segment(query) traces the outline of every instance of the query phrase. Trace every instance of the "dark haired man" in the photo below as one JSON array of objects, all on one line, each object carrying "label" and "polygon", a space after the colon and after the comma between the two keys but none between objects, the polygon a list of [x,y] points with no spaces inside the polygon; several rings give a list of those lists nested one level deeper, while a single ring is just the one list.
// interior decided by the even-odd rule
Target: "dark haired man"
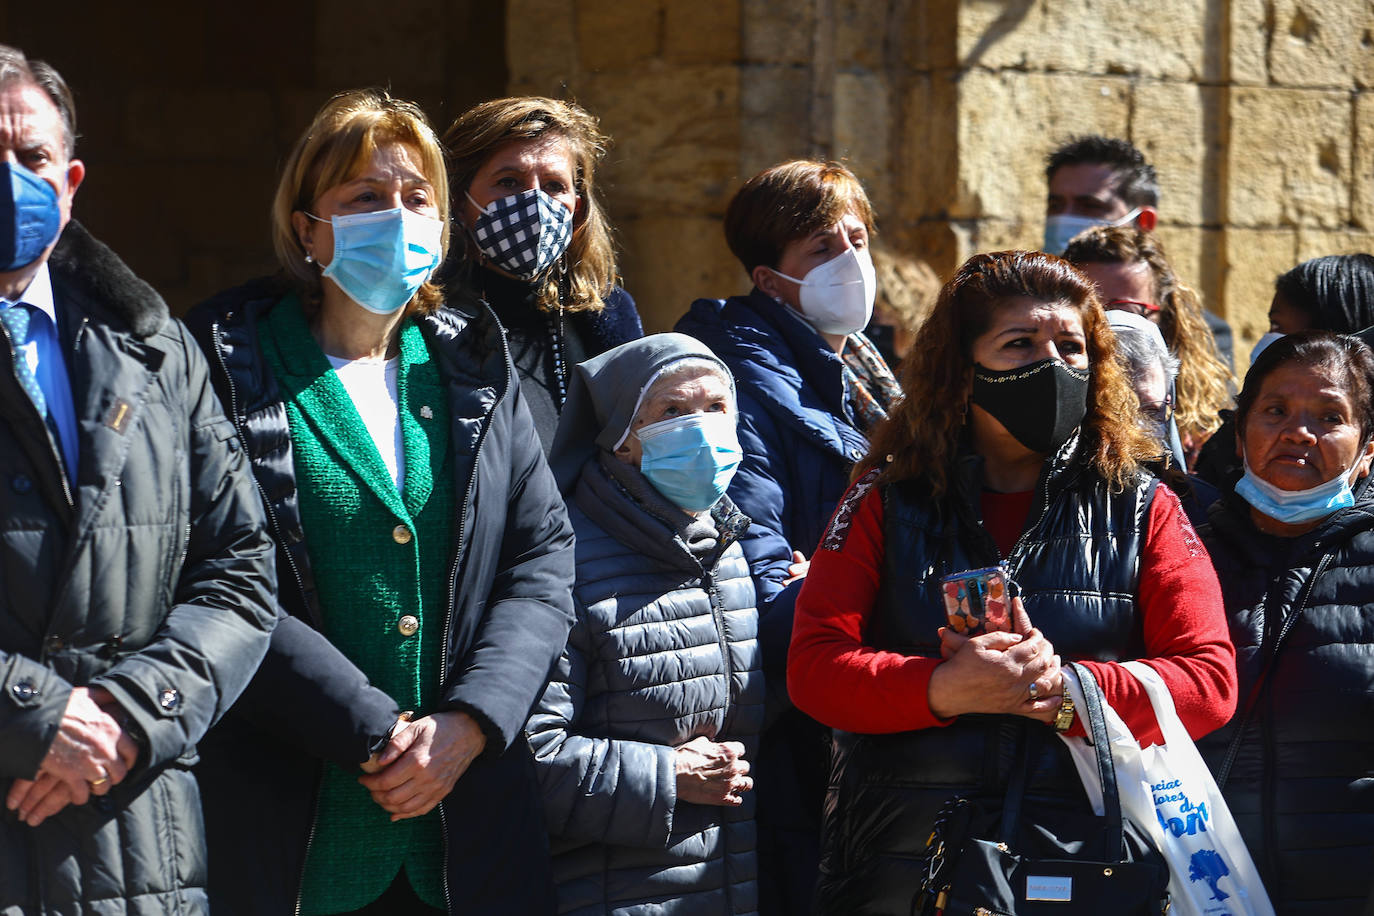
[{"label": "dark haired man", "polygon": [[[1057,255],[1062,254],[1071,239],[1079,233],[1094,226],[1134,224],[1143,231],[1152,232],[1158,223],[1159,187],[1155,170],[1133,144],[1124,139],[1093,134],[1072,138],[1050,154],[1046,165],[1047,195],[1043,250]],[[1232,332],[1225,320],[1205,310],[1203,316],[1214,337],[1218,351],[1229,366],[1234,366]]]},{"label": "dark haired man", "polygon": [[213,392],[202,353],[155,292],[71,218],[71,203],[86,171],[74,153],[75,118],[70,91],[54,69],[0,44],[0,511],[0,789],[6,804],[0,822],[0,913],[205,912],[205,856],[199,796],[189,768],[203,732],[232,704],[265,653],[275,621],[273,545],[264,532],[261,506],[231,425]]}]

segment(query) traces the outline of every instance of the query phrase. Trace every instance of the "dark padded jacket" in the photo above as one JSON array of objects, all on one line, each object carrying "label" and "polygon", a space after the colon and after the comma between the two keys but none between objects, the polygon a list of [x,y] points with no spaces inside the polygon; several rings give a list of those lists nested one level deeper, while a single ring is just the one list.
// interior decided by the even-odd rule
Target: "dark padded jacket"
[{"label": "dark padded jacket", "polygon": [[16,378],[10,341],[0,342],[0,685],[0,794],[7,793],[14,778],[34,779],[75,685],[99,685],[111,693],[143,739],[136,768],[105,797],[65,809],[33,829],[7,811],[0,815],[0,914],[64,913],[147,914],[206,912],[206,860],[199,797],[191,770],[202,735],[236,698],[266,650],[274,621],[272,551],[242,451],[211,387],[204,357],[155,292],[79,225],[70,222],[48,260],[60,333],[77,418],[79,459],[75,482],[61,472],[54,440]]},{"label": "dark padded jacket", "polygon": [[[1209,524],[1200,533],[1217,569],[1237,657],[1241,716],[1285,626],[1292,623],[1255,705],[1223,792],[1279,914],[1360,912],[1374,879],[1374,488],[1365,485],[1354,507],[1337,512],[1309,534],[1290,539],[1261,534],[1250,521],[1248,505],[1232,492],[1212,507]],[[1219,772],[1239,725],[1234,722],[1198,744],[1215,773]]]},{"label": "dark padded jacket", "polygon": [[843,363],[815,331],[756,288],[748,296],[696,300],[674,329],[703,341],[730,369],[736,380],[743,461],[731,483],[728,495],[754,521],[742,544],[760,593],[762,615],[760,637],[773,707],[784,709],[778,721],[770,722],[756,767],[762,879],[762,909],[766,916],[784,916],[809,910],[819,850],[820,817],[825,785],[830,731],[786,704],[786,660],[798,583],[783,587],[794,548],[811,557],[838,502],[847,489],[852,465],[867,452],[868,442],[849,417],[844,400]]},{"label": "dark padded jacket", "polygon": [[[1142,474],[1133,485],[1113,494],[1103,477],[1070,458],[1072,444],[1050,461],[1040,478],[1026,531],[1003,559],[979,516],[980,458],[961,458],[950,493],[934,501],[919,481],[903,482],[884,488],[884,564],[878,601],[864,641],[875,648],[928,657],[939,657],[938,629],[947,623],[939,582],[944,575],[1006,562],[1022,593],[1027,613],[1066,660],[1115,661],[1144,655],[1143,627],[1136,603],[1137,581],[1149,510],[1158,481]],[[919,865],[938,810],[954,795],[971,795],[999,805],[1012,769],[1026,769],[1028,795],[1057,799],[1066,810],[1089,811],[1077,773],[1065,747],[1050,728],[1019,716],[966,715],[943,727],[881,735],[837,734],[827,801],[817,911],[828,914],[908,914],[920,882]]]},{"label": "dark padded jacket", "polygon": [[[538,789],[523,725],[571,626],[572,534],[564,507],[522,402],[499,326],[488,312],[472,316],[445,308],[418,321],[449,392],[456,491],[462,499],[450,576],[451,595],[437,709],[468,711],[484,729],[488,744],[442,804],[450,912],[547,912],[553,910],[553,889]],[[278,388],[258,349],[258,324],[286,290],[267,279],[228,291],[195,309],[187,320],[210,355],[219,386],[250,457],[278,549],[283,607],[293,618],[290,641],[277,639],[241,710],[212,734],[201,775],[212,858],[212,896],[218,910],[231,913],[290,913],[299,894],[322,758],[353,765],[364,759],[394,720],[395,706],[311,628],[321,621],[297,501],[289,428]],[[264,754],[272,756],[273,767],[252,766]]]},{"label": "dark padded jacket", "polygon": [[698,737],[745,742],[747,759],[752,759],[763,717],[764,692],[756,634],[755,592],[737,537],[749,522],[725,498],[714,512],[718,537],[688,541],[687,516],[664,500],[637,474],[630,475],[642,498],[635,499],[592,458],[576,486],[571,514],[577,535],[576,623],[553,677],[528,724],[548,809],[562,914],[744,914],[758,911],[752,793],[739,808],[701,805],[677,801],[674,747]]}]

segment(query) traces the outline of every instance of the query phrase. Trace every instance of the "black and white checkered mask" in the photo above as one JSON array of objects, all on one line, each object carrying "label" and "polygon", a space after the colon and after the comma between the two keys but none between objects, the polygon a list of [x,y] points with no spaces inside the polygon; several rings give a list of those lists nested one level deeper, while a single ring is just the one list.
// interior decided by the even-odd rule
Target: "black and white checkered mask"
[{"label": "black and white checkered mask", "polygon": [[528,280],[537,277],[553,264],[567,248],[572,235],[572,212],[538,187],[518,194],[494,201],[484,210],[467,194],[469,201],[481,211],[472,228],[472,234],[479,248],[499,267],[515,276]]}]

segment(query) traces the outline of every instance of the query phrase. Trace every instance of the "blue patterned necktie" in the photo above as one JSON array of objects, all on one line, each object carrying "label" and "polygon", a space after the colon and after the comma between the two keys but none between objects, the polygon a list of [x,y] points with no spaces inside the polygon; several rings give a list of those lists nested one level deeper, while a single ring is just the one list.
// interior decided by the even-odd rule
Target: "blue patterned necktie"
[{"label": "blue patterned necktie", "polygon": [[0,309],[0,319],[9,333],[14,352],[14,362],[17,376],[23,388],[32,400],[40,415],[46,419],[48,415],[44,394],[22,350],[23,345],[28,341],[28,332],[31,315],[29,307],[22,303],[16,303],[7,308]]}]

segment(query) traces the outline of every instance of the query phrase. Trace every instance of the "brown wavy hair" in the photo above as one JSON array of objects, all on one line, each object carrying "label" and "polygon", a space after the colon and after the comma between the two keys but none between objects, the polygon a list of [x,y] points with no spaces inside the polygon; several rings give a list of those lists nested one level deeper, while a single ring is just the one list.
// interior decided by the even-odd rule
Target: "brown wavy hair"
[{"label": "brown wavy hair", "polygon": [[1146,263],[1152,273],[1155,303],[1159,305],[1159,326],[1166,343],[1180,363],[1175,389],[1176,398],[1175,419],[1181,436],[1204,440],[1220,427],[1220,410],[1230,406],[1236,379],[1218,351],[1212,334],[1205,321],[1200,295],[1180,281],[1169,263],[1159,239],[1155,235],[1132,226],[1100,226],[1089,229],[1074,238],[1064,253],[1065,258],[1076,265],[1091,263],[1124,264]]},{"label": "brown wavy hair", "polygon": [[853,471],[855,480],[877,466],[883,469],[879,479],[885,483],[924,477],[936,498],[946,491],[965,430],[973,373],[972,347],[976,339],[988,330],[998,309],[1010,299],[1027,297],[1044,302],[1068,304],[1079,313],[1083,327],[1090,373],[1087,414],[1081,428],[1080,454],[1088,455],[1089,464],[1115,487],[1125,486],[1144,462],[1156,457],[1159,449],[1137,421],[1139,400],[1115,357],[1115,339],[1092,283],[1062,258],[1038,251],[1004,251],[975,255],[964,263],[944,287],[903,362],[902,381],[904,400],[872,433],[869,452]]},{"label": "brown wavy hair", "polygon": [[[547,311],[596,311],[604,308],[603,298],[617,281],[618,271],[610,223],[595,188],[595,165],[606,153],[610,138],[601,132],[597,118],[574,103],[542,97],[512,97],[481,102],[458,117],[442,136],[449,155],[449,178],[455,194],[466,192],[480,168],[505,144],[547,138],[563,138],[570,144],[574,188],[582,205],[565,257],[567,266],[565,295],[560,295],[560,274],[550,269],[537,296],[539,307]],[[464,261],[474,261],[481,255],[467,236],[461,252]]]},{"label": "brown wavy hair", "polygon": [[[420,108],[415,103],[395,98],[379,88],[342,92],[326,102],[295,145],[283,169],[274,197],[271,216],[273,245],[283,272],[300,294],[307,314],[317,311],[323,291],[319,265],[305,262],[305,253],[291,221],[294,211],[310,211],[321,194],[359,174],[379,147],[397,142],[412,147],[417,153],[426,179],[431,185],[442,228],[441,255],[447,251],[449,236],[449,201],[447,177],[440,143]],[[432,277],[417,290],[407,307],[409,312],[432,313],[444,303],[442,288]]]}]

